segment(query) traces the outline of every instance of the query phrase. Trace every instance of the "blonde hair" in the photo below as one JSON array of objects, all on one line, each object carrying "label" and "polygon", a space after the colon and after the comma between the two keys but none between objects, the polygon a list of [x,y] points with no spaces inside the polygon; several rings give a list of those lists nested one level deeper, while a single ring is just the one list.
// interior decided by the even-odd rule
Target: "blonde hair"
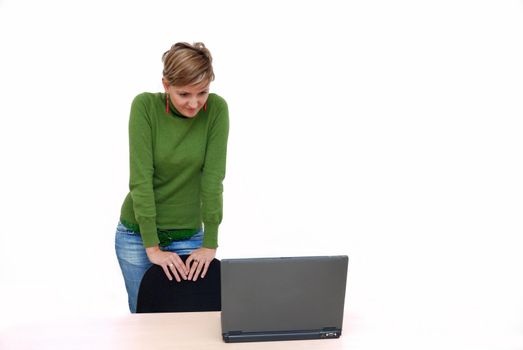
[{"label": "blonde hair", "polygon": [[162,60],[164,64],[163,76],[168,83],[173,86],[182,86],[195,85],[205,81],[211,82],[214,78],[214,74],[212,64],[212,57],[210,52],[203,43],[199,42],[193,43],[192,45],[185,42],[178,42],[162,55]]}]

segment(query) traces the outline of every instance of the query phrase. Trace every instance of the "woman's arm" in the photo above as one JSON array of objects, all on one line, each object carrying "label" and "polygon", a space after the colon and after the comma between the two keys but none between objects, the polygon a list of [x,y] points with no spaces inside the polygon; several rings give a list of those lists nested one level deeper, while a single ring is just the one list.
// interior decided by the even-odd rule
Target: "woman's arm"
[{"label": "woman's arm", "polygon": [[201,192],[202,217],[204,225],[204,233],[203,246],[195,251],[187,258],[185,266],[189,274],[188,279],[196,280],[199,276],[204,277],[208,269],[209,265],[216,255],[218,228],[222,220],[223,214],[223,181],[225,176],[227,145],[229,129],[229,117],[227,104],[221,97],[217,97],[213,102],[213,111],[217,115],[209,122],[211,122],[208,134],[204,164],[202,169]]},{"label": "woman's arm", "polygon": [[218,229],[223,217],[223,181],[225,177],[226,167],[226,158],[229,127],[229,117],[227,104],[220,96],[213,101],[216,115],[211,121],[207,139],[206,151],[202,170],[201,187],[201,194],[202,216],[204,227],[204,234],[203,247],[215,249],[218,245],[217,239]]},{"label": "woman's arm", "polygon": [[153,149],[152,120],[147,107],[147,94],[139,94],[133,101],[131,108],[129,124],[130,175],[130,191],[133,202],[133,207],[136,219],[139,225],[145,248],[158,245],[159,241],[157,236],[156,217],[156,210],[153,186],[153,175],[154,171],[153,158]]}]

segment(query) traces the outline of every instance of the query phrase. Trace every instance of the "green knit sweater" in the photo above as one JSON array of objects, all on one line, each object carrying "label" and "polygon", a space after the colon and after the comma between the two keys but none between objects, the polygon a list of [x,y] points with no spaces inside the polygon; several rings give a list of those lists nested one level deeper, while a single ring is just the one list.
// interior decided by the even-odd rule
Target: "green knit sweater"
[{"label": "green knit sweater", "polygon": [[215,94],[209,94],[206,109],[202,108],[194,118],[187,118],[178,113],[171,102],[169,115],[166,111],[166,95],[162,93],[142,93],[133,100],[131,108],[129,126],[130,162],[130,192],[126,197],[122,206],[120,220],[131,225],[138,225],[145,247],[159,245],[158,231],[178,229],[183,230],[204,228],[203,247],[216,248],[218,229],[223,213],[222,195],[225,172],[229,120],[226,100]]}]

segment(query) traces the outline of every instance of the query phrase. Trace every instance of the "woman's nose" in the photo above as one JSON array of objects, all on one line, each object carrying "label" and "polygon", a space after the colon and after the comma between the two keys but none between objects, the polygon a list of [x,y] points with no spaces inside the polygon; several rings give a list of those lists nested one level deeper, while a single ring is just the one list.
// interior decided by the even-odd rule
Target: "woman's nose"
[{"label": "woman's nose", "polygon": [[195,108],[198,106],[198,102],[197,99],[191,99],[188,104],[190,108]]}]

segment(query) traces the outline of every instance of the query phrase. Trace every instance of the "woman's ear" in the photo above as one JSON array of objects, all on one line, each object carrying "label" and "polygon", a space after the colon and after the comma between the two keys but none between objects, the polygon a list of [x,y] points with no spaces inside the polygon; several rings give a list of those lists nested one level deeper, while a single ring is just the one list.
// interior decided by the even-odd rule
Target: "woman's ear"
[{"label": "woman's ear", "polygon": [[162,77],[162,83],[166,92],[168,92],[170,84],[169,86],[169,84],[164,77],[163,79]]}]

